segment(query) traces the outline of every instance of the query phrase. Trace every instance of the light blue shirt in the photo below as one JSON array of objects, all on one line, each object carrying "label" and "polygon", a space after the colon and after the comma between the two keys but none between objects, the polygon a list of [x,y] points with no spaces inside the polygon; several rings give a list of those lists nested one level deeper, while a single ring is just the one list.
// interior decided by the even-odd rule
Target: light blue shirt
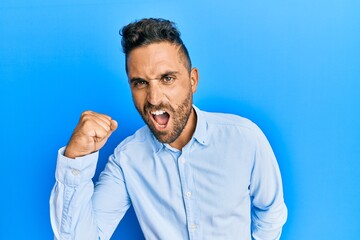
[{"label": "light blue shirt", "polygon": [[266,138],[258,127],[248,120],[235,115],[203,112],[194,106],[197,116],[196,129],[189,143],[180,151],[157,141],[146,125],[124,141],[115,149],[94,188],[92,180],[96,168],[98,152],[74,160],[63,156],[64,147],[59,150],[56,171],[56,183],[51,194],[50,204],[51,210],[51,222],[56,239],[109,239],[120,221],[132,203],[142,230],[146,239],[196,240],[201,239],[239,240],[260,239],[279,239],[287,216],[287,209],[284,203],[281,177],[276,159]]}]

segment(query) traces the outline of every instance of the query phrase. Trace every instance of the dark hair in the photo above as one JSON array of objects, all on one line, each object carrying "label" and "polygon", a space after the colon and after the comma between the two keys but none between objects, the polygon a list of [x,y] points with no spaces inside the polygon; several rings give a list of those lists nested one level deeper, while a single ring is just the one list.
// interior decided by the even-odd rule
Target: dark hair
[{"label": "dark hair", "polygon": [[[184,61],[185,66],[190,73],[191,67],[191,60],[188,52],[180,37],[180,32],[176,27],[174,22],[160,18],[146,18],[139,20],[124,26],[120,32],[122,39],[121,43],[122,45],[123,51],[125,54],[125,58],[127,61],[128,54],[134,49],[138,47],[145,46],[154,43],[163,42],[167,42],[178,45],[185,58]],[[127,62],[126,65],[126,72],[127,70]]]}]

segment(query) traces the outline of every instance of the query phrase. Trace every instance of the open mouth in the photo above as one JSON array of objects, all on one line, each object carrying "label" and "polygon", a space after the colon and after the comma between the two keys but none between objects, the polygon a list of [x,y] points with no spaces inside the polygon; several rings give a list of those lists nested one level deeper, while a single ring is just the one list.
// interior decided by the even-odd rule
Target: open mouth
[{"label": "open mouth", "polygon": [[161,129],[167,128],[165,127],[167,126],[170,116],[166,111],[162,110],[157,110],[155,111],[151,111],[150,114],[151,114],[156,126]]}]

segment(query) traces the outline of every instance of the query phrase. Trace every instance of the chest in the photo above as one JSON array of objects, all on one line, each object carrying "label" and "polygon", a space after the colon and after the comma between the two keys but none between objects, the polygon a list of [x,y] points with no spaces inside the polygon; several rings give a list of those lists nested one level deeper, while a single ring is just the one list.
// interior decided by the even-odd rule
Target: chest
[{"label": "chest", "polygon": [[138,196],[140,193],[160,208],[164,206],[174,206],[180,208],[185,208],[189,205],[193,204],[197,205],[197,209],[206,209],[206,214],[215,215],[226,212],[230,212],[237,206],[249,201],[249,188],[253,158],[253,154],[248,148],[242,149],[238,146],[233,146],[229,144],[224,147],[209,146],[192,149],[175,154],[169,151],[164,151],[158,154],[143,156],[126,169],[125,175],[128,188],[130,189],[134,196]]}]

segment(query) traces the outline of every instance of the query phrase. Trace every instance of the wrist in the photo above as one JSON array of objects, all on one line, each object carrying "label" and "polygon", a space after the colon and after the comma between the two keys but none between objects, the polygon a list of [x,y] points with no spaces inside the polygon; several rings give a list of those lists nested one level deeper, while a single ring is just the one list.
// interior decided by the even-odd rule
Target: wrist
[{"label": "wrist", "polygon": [[64,155],[64,156],[68,158],[75,159],[77,157],[79,157],[77,154],[72,151],[71,152],[71,147],[66,146],[68,147],[65,148]]}]

